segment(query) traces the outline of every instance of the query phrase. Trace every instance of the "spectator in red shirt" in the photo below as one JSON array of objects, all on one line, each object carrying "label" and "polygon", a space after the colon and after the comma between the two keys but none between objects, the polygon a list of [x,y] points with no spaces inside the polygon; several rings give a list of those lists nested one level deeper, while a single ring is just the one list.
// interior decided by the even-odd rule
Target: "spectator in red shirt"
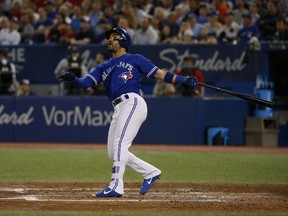
[{"label": "spectator in red shirt", "polygon": [[84,0],[69,0],[70,3],[74,5],[81,5],[83,1]]},{"label": "spectator in red shirt", "polygon": [[[194,76],[197,78],[198,82],[204,83],[204,76],[201,70],[196,67],[195,65],[195,61],[197,57],[198,56],[192,55],[184,57],[182,67],[181,69],[176,71],[176,75],[187,76]],[[179,94],[183,96],[198,96],[203,97],[205,88],[203,86],[199,86],[196,88],[188,87],[184,85],[180,84],[177,87],[176,85],[176,90],[178,93]]]},{"label": "spectator in red shirt", "polygon": [[24,13],[22,5],[22,2],[18,0],[16,0],[12,2],[12,6],[10,10],[10,11],[12,17],[17,17],[18,20],[20,20]]}]

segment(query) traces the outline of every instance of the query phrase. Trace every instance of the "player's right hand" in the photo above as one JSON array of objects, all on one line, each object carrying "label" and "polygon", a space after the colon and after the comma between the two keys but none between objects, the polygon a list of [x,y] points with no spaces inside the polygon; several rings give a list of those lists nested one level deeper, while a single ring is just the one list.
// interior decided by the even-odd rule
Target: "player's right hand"
[{"label": "player's right hand", "polygon": [[74,73],[72,72],[68,72],[64,74],[59,77],[59,81],[67,81],[71,82],[71,81],[75,80],[76,77]]},{"label": "player's right hand", "polygon": [[193,76],[189,76],[186,80],[184,84],[191,87],[198,87],[198,82],[197,78]]}]

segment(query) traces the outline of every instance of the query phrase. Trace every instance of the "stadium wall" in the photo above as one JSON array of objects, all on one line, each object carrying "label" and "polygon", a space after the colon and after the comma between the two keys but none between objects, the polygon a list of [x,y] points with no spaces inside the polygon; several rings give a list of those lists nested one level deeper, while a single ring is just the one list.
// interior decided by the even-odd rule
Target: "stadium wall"
[{"label": "stadium wall", "polygon": [[[142,54],[154,63],[161,68],[167,68],[172,71],[180,68],[184,57],[187,55],[193,55],[197,56],[196,64],[202,71],[205,77],[205,81],[211,84],[217,84],[232,90],[239,90],[245,93],[252,93],[257,74],[265,73],[266,67],[262,68],[262,66],[259,62],[264,61],[265,55],[261,52],[256,51],[244,45],[239,45],[233,46],[229,45],[209,46],[168,45],[138,46],[135,45],[130,47],[129,52]],[[59,84],[54,75],[54,71],[59,61],[63,58],[67,57],[69,51],[67,47],[51,45],[35,45],[31,46],[27,45],[20,46],[8,47],[10,59],[15,63],[18,70],[18,79],[29,78],[32,85],[57,85]],[[95,62],[95,57],[98,52],[107,52],[107,47],[100,45],[81,46],[82,57],[89,70],[93,69]],[[155,81],[147,78],[143,77],[142,87],[145,94],[148,95],[152,94],[152,91]]]},{"label": "stadium wall", "polygon": [[[62,117],[66,113],[81,112],[87,112],[87,105],[91,109],[102,110],[102,114],[91,121],[100,121],[96,118],[107,118],[112,109],[111,105],[106,98],[74,98],[58,97],[58,82],[54,76],[54,70],[59,61],[67,56],[68,52],[67,47],[52,45],[21,45],[23,46],[1,47],[9,50],[9,57],[16,65],[18,72],[17,79],[28,78],[33,86],[37,86],[41,93],[35,98],[0,97],[0,141],[75,142],[106,142],[107,126],[97,127],[95,135],[95,127],[85,126],[61,125]],[[278,81],[275,85],[276,95],[282,94],[283,98],[287,98],[287,75],[285,67],[287,60],[287,43],[274,43],[242,45],[230,45],[226,44],[214,46],[166,45],[142,46],[131,46],[130,53],[141,53],[161,68],[165,67],[172,71],[180,67],[184,56],[193,54],[198,57],[196,63],[204,74],[207,83],[231,90],[251,94],[255,93],[256,78],[259,74],[269,81]],[[209,98],[210,93],[215,95],[215,92],[206,89],[207,97],[203,99],[185,98],[151,98],[152,91],[155,81],[143,77],[142,88],[150,109],[150,115],[135,141],[141,143],[186,143],[201,144],[206,143],[205,131],[209,125],[229,126],[229,144],[244,145],[243,129],[246,116],[253,115],[255,107],[240,100],[222,95],[222,98]],[[287,136],[288,119],[287,103],[281,99],[275,106],[275,113],[279,121],[279,146],[287,145],[288,135]],[[93,69],[95,56],[99,52],[105,52],[107,47],[100,45],[81,46],[82,58],[89,69]],[[149,130],[145,128],[159,124],[159,122],[166,122],[162,125],[164,129],[171,127],[164,137],[150,134],[159,127]],[[177,113],[169,125],[163,118],[157,119],[157,115],[161,116],[167,111]],[[34,120],[28,124],[18,123],[16,116],[29,116],[29,111]],[[58,125],[52,126],[51,112],[56,112],[54,119]],[[182,113],[190,116],[183,119]],[[217,111],[209,109],[216,107]],[[61,105],[65,105],[62,112]],[[30,133],[34,130],[39,133]],[[54,89],[49,89],[51,85]],[[233,129],[235,125],[237,129]]]},{"label": "stadium wall", "polygon": [[[37,97],[0,97],[0,128],[1,130],[0,141],[13,142],[51,142],[84,143],[106,143],[107,134],[113,111],[113,107],[105,97],[88,97],[84,96],[66,97],[41,96]],[[155,143],[164,144],[206,144],[206,131],[209,126],[219,126],[229,128],[229,144],[238,145],[244,145],[244,126],[246,117],[249,111],[247,103],[240,100],[231,98],[219,99],[208,98],[202,99],[174,97],[168,98],[164,98],[147,97],[146,99],[149,109],[149,114],[135,141],[136,143],[145,144],[151,144]]]}]

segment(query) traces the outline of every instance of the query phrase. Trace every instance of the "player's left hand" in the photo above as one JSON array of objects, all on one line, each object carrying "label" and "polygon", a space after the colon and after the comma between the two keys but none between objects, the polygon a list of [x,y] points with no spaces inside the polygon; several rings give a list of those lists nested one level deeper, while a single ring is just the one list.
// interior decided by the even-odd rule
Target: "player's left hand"
[{"label": "player's left hand", "polygon": [[74,80],[75,80],[76,77],[74,73],[72,72],[68,72],[64,74],[59,77],[59,80],[61,81],[65,80],[63,81],[70,81],[70,82]]},{"label": "player's left hand", "polygon": [[197,78],[193,76],[189,76],[186,80],[184,84],[191,87],[198,87],[198,82]]}]

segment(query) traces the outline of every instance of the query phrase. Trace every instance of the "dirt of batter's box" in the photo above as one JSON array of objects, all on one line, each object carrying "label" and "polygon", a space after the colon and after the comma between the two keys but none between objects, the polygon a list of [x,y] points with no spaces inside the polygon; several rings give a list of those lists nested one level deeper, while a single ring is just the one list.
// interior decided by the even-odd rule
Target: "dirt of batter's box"
[{"label": "dirt of batter's box", "polygon": [[112,211],[117,209],[118,212],[138,212],[142,211],[149,212],[170,212],[179,211],[210,212],[214,211],[221,212],[288,212],[288,185],[248,185],[230,184],[226,185],[216,184],[166,183],[158,183],[145,195],[139,195],[140,183],[125,183],[125,195],[120,198],[95,198],[91,195],[107,186],[103,183],[0,183],[0,210],[25,210],[33,211],[37,210],[46,211]]}]

